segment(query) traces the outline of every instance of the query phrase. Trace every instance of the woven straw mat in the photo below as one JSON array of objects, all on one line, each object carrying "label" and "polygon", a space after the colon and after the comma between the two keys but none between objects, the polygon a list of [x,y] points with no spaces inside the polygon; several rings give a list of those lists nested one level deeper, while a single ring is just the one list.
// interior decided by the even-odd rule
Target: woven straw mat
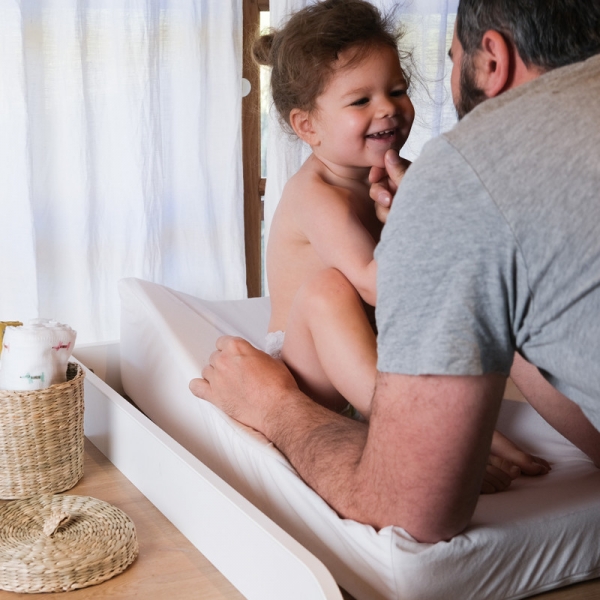
[{"label": "woven straw mat", "polygon": [[135,559],[138,553],[138,545],[134,524],[126,514],[114,506],[91,497],[67,495],[63,496],[42,495],[26,500],[19,500],[0,504],[0,588],[8,591],[33,593],[67,591],[100,583],[124,571]]}]

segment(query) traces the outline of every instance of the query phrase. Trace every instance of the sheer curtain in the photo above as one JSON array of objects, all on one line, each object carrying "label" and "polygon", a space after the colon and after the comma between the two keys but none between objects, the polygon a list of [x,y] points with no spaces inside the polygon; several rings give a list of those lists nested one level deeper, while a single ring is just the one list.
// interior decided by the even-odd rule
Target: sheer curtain
[{"label": "sheer curtain", "polygon": [[64,321],[78,331],[78,343],[118,338],[119,307],[117,280],[136,275],[208,299],[245,297],[245,274],[241,148],[242,0],[0,0],[0,255],[0,320],[23,320],[38,316]]},{"label": "sheer curtain", "polygon": [[[451,42],[458,0],[406,0],[400,3],[396,0],[370,0],[385,13],[393,9],[406,32],[401,44],[403,49],[411,53],[415,71],[410,93],[416,112],[416,117],[410,136],[400,154],[412,161],[417,157],[424,143],[452,126],[456,121],[456,116],[452,103],[449,86],[450,66],[447,54]],[[271,221],[283,188],[287,180],[300,166],[310,153],[309,147],[282,131],[273,106],[269,114],[267,153],[267,184],[265,194],[265,241],[267,240]],[[286,21],[291,13],[310,4],[314,0],[270,0],[270,11],[271,25],[276,28]]]}]

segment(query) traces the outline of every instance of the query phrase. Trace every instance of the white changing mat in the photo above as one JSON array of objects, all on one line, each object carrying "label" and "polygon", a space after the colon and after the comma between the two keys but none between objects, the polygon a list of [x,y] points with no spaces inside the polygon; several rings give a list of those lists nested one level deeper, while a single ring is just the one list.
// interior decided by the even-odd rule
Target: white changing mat
[{"label": "white changing mat", "polygon": [[264,436],[238,423],[207,402],[195,398],[188,389],[189,380],[199,375],[214,347],[215,339],[223,334],[241,335],[262,349],[270,310],[268,298],[221,302],[204,301],[136,278],[121,280],[121,360],[122,380],[126,393],[144,413],[296,539],[324,563],[340,585],[359,600],[516,599],[600,575],[600,472],[589,459],[549,426],[527,404],[504,400],[497,427],[525,449],[548,459],[554,467],[548,475],[538,478],[518,478],[506,493],[481,497],[469,529],[450,541],[433,544],[417,543],[399,527],[387,527],[378,531],[369,526],[341,518],[302,481],[285,458]]}]

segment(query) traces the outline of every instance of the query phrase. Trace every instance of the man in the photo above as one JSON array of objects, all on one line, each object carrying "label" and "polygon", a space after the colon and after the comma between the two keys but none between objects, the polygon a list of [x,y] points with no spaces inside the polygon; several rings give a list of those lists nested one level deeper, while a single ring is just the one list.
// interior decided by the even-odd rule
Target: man
[{"label": "man", "polygon": [[[264,433],[290,460],[303,478],[342,516],[377,526],[401,525],[418,540],[432,542],[452,537],[466,527],[475,508],[506,379],[515,357],[512,376],[539,413],[600,465],[600,301],[600,27],[600,0],[461,0],[451,52],[453,100],[462,119],[452,131],[429,143],[401,182],[378,249],[378,376],[370,424],[366,426],[324,410],[301,393],[285,366],[237,339],[221,338],[202,377],[189,385],[194,393],[216,404],[232,416]],[[397,159],[388,156],[388,176],[372,188],[375,199],[396,188],[404,172]]]}]

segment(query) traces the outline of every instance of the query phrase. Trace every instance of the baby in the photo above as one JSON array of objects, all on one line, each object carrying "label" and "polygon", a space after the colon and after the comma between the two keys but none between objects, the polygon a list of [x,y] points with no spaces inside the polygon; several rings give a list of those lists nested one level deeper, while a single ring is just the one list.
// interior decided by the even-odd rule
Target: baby
[{"label": "baby", "polygon": [[[399,61],[396,31],[369,2],[326,0],[296,13],[281,31],[261,37],[255,45],[255,56],[260,63],[272,65],[271,85],[274,102],[279,114],[296,135],[311,146],[312,154],[287,184],[273,219],[267,251],[267,269],[272,305],[270,332],[286,332],[275,337],[281,342],[281,355],[301,386],[314,399],[331,408],[340,409],[349,402],[367,416],[374,387],[376,368],[376,338],[370,321],[376,298],[376,265],[373,255],[382,227],[369,196],[369,169],[374,165],[383,166],[383,157],[387,149],[399,150],[408,137],[415,113],[407,92],[408,82]],[[340,296],[336,301],[335,320],[322,321],[320,311],[307,310],[301,305],[302,287],[329,266],[338,269],[354,287],[354,297]]]},{"label": "baby", "polygon": [[[376,302],[376,265],[373,254],[383,226],[369,197],[369,169],[384,166],[384,154],[390,149],[398,152],[407,139],[414,119],[414,109],[408,94],[409,79],[400,62],[398,46],[399,36],[390,19],[383,17],[373,5],[363,0],[324,0],[295,13],[281,30],[261,36],[253,46],[256,61],[272,67],[271,86],[274,104],[285,126],[311,147],[312,153],[285,187],[272,222],[267,251],[267,270],[272,308],[266,350],[285,361],[304,393],[330,409],[340,411],[350,403],[363,417],[368,418],[377,375],[377,352],[373,313]],[[495,446],[526,470],[547,471],[547,463],[519,452],[509,441],[496,434]]]}]

